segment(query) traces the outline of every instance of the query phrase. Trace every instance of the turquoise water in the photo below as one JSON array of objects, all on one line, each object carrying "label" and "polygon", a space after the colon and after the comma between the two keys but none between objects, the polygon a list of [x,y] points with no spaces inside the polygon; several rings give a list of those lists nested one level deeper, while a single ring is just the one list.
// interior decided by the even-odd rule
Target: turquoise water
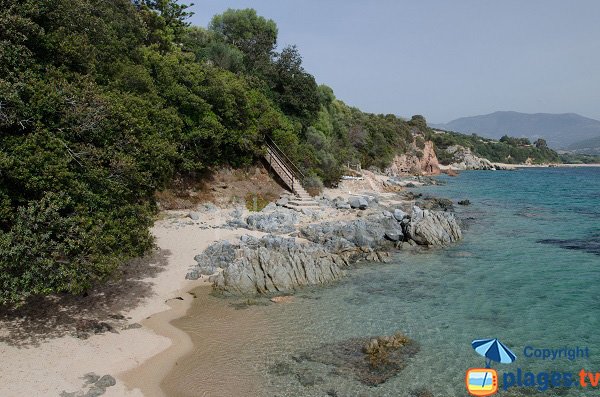
[{"label": "turquoise water", "polygon": [[[391,264],[363,264],[341,282],[329,288],[302,291],[296,295],[293,303],[248,308],[248,317],[260,312],[266,319],[260,337],[239,352],[265,381],[264,396],[323,396],[334,391],[339,396],[410,396],[415,389],[426,388],[439,397],[466,396],[464,381],[467,368],[484,366],[484,359],[472,350],[470,341],[482,338],[498,338],[517,355],[516,363],[492,365],[499,372],[501,386],[503,373],[510,371],[568,371],[576,374],[583,368],[600,372],[600,254],[598,247],[600,232],[600,168],[551,168],[522,170],[513,172],[462,172],[458,178],[440,177],[448,184],[420,189],[424,193],[458,200],[468,198],[472,204],[466,207],[457,206],[457,212],[467,223],[463,242],[443,250],[431,250],[420,254],[399,253]],[[368,387],[355,380],[332,373],[330,366],[293,359],[303,352],[329,342],[341,341],[350,337],[389,334],[401,330],[421,344],[421,350],[398,375],[378,387]],[[537,348],[588,347],[590,355],[587,359],[546,361],[524,357],[523,348],[529,345]],[[588,396],[600,395],[600,388],[546,391],[538,395]],[[313,374],[318,379],[314,385],[302,386],[298,379],[298,372]],[[293,370],[290,374],[273,375],[273,366],[285,363]],[[498,395],[521,395],[510,392],[500,391]]]}]

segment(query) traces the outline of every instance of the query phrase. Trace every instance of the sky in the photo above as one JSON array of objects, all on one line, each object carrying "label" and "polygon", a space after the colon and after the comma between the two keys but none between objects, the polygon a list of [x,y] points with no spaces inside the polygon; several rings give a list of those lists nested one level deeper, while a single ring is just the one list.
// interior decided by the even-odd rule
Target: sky
[{"label": "sky", "polygon": [[420,113],[433,123],[448,122],[456,118],[507,110],[529,113],[576,113],[600,120],[600,0],[301,0],[192,0],[195,4],[191,9],[195,14],[190,21],[194,25],[207,26],[212,16],[231,8],[255,8],[260,15],[275,21],[279,28],[278,44],[280,49],[287,45],[296,44],[302,54],[304,68],[314,76],[319,84],[325,84],[333,88],[337,98],[368,112],[394,114],[405,117]]}]

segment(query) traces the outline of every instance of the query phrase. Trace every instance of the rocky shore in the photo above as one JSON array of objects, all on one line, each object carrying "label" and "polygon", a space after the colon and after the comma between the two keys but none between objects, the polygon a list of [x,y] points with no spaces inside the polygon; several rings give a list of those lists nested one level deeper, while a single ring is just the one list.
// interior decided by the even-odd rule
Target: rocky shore
[{"label": "rocky shore", "polygon": [[394,250],[418,249],[424,247],[443,247],[460,240],[462,235],[459,223],[451,211],[452,203],[441,205],[445,201],[438,199],[423,200],[423,206],[442,210],[423,209],[406,201],[395,201],[371,194],[346,198],[320,197],[320,208],[304,209],[300,212],[271,204],[261,211],[242,218],[239,211],[234,211],[224,227],[239,228],[269,233],[260,237],[245,235],[231,241],[219,241],[211,245],[202,253],[195,257],[196,264],[185,277],[194,280],[202,276],[208,276],[215,289],[238,295],[267,294],[278,294],[294,290],[303,286],[326,284],[343,277],[352,264],[362,260],[376,262],[385,261]]}]

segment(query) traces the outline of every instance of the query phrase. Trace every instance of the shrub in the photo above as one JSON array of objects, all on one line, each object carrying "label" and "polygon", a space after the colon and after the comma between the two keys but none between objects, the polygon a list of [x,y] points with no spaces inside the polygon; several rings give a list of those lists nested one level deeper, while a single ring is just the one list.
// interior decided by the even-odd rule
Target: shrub
[{"label": "shrub", "polygon": [[324,186],[322,181],[318,176],[314,175],[309,175],[304,179],[303,184],[304,187],[308,193],[312,196],[316,196],[322,193]]}]

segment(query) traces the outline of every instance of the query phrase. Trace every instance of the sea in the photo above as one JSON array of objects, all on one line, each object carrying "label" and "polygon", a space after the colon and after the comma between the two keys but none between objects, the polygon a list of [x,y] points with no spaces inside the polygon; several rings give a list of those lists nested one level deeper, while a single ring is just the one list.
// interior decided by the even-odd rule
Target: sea
[{"label": "sea", "polygon": [[[498,396],[600,396],[600,212],[600,168],[578,168],[530,168],[513,171],[466,171],[455,177],[439,176],[440,185],[411,189],[416,193],[452,199],[463,229],[463,240],[447,248],[417,252],[399,251],[390,263],[359,263],[344,279],[329,286],[298,291],[290,303],[271,304],[268,300],[243,300],[205,294],[199,297],[187,315],[173,323],[191,336],[195,347],[190,354],[182,358],[161,385],[169,396],[375,396],[440,397],[467,396],[466,372],[473,368],[485,368],[486,359],[473,349],[472,342],[479,339],[497,339],[517,357],[512,363],[491,362],[491,368],[497,371]],[[304,359],[306,353],[351,339],[393,334],[400,331],[417,342],[421,348],[397,374],[378,386],[370,386],[333,366]],[[470,200],[467,206],[456,205],[458,200]]]}]

